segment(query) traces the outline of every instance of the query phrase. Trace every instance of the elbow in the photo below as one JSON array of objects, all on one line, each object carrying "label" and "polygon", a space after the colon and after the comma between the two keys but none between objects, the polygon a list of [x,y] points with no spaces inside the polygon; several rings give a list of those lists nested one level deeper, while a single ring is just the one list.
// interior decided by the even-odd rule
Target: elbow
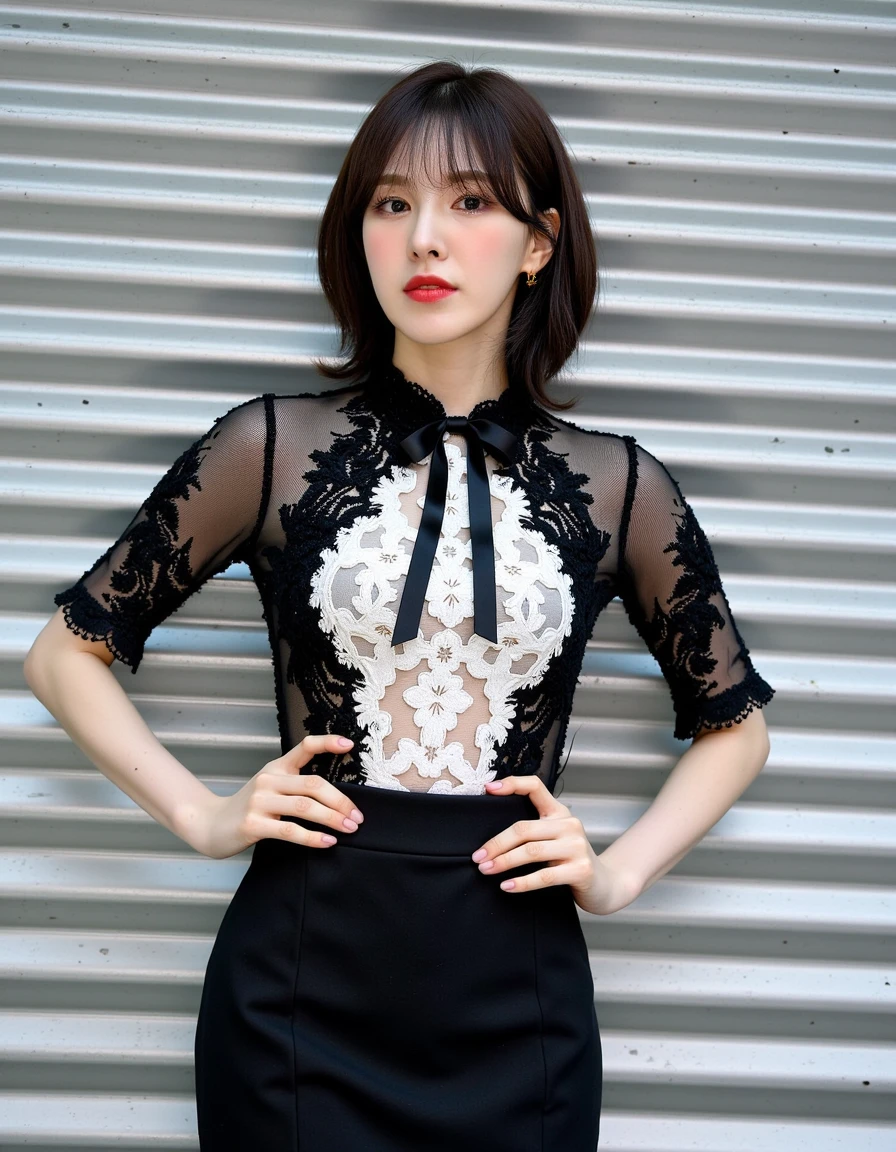
[{"label": "elbow", "polygon": [[27,653],[22,665],[22,672],[26,684],[35,697],[45,703],[47,684],[47,660],[44,646],[39,635],[32,644]]},{"label": "elbow", "polygon": [[50,701],[62,685],[79,678],[83,667],[82,654],[86,653],[95,657],[108,667],[114,658],[104,640],[90,640],[74,632],[66,622],[63,611],[59,609],[47,622],[34,640],[24,659],[22,669],[25,682],[35,696],[52,711]]},{"label": "elbow", "polygon": [[69,634],[55,617],[51,617],[32,643],[22,664],[22,671],[25,682],[35,697],[47,706],[58,671],[65,659]]},{"label": "elbow", "polygon": [[26,683],[31,690],[34,691],[39,673],[38,668],[40,659],[39,650],[39,645],[40,635],[32,643],[25,656],[22,666],[23,676]]}]

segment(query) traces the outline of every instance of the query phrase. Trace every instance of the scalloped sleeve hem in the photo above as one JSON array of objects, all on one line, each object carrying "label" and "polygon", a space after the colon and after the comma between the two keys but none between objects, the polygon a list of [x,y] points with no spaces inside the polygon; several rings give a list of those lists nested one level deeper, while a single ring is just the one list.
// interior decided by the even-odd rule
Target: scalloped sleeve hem
[{"label": "scalloped sleeve hem", "polygon": [[89,593],[83,583],[81,581],[54,595],[54,603],[63,609],[63,617],[68,628],[82,638],[90,641],[103,642],[115,658],[131,668],[132,673],[136,673],[144,653],[145,638],[114,619],[113,615]]},{"label": "scalloped sleeve hem", "polygon": [[741,682],[733,685],[715,696],[704,696],[698,701],[675,705],[676,720],[674,735],[677,740],[692,739],[700,728],[705,727],[711,730],[719,730],[739,724],[756,708],[760,708],[769,703],[775,694],[775,689],[761,677],[751,664],[747,674]]}]

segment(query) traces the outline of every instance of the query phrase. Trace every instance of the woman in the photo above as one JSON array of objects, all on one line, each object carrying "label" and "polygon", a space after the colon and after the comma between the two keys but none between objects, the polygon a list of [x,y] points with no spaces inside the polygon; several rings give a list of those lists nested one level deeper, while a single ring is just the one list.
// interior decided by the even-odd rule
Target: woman
[{"label": "woman", "polygon": [[[588,956],[577,909],[603,916],[626,906],[684,855],[726,811],[765,764],[769,745],[761,707],[773,697],[736,629],[708,542],[674,478],[635,438],[577,428],[543,390],[572,354],[595,303],[596,257],[583,196],[557,130],[536,100],[506,74],[439,61],[400,79],[377,103],[351,144],[320,225],[319,278],[342,330],[344,362],[318,370],[343,384],[323,393],[260,396],[228,411],[170,467],[116,543],[56,603],[60,606],[27,655],[27,682],[88,756],[144,809],[202,854],[223,859],[254,845],[251,864],[223,918],[207,968],[196,1034],[196,1092],[202,1150],[592,1152],[598,1141],[602,1062]],[[214,795],[155,740],[107,668],[116,657],[137,670],[147,636],[213,574],[245,560],[259,588],[272,650],[282,752],[230,797]],[[616,595],[662,669],[676,710],[675,736],[692,741],[647,812],[608,849],[595,855],[580,821],[554,796],[578,672],[598,614]]]}]

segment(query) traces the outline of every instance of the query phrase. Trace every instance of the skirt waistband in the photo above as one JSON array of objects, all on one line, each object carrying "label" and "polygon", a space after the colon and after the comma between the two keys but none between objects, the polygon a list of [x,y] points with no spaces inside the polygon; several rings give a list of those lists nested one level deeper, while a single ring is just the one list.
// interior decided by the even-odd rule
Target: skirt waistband
[{"label": "skirt waistband", "polygon": [[440,855],[464,855],[472,852],[487,840],[519,819],[538,819],[538,811],[528,796],[513,793],[507,796],[447,794],[396,790],[367,785],[341,782],[335,786],[362,811],[364,819],[356,832],[337,829],[297,817],[282,817],[316,831],[325,831],[336,836],[339,842],[359,848]]}]

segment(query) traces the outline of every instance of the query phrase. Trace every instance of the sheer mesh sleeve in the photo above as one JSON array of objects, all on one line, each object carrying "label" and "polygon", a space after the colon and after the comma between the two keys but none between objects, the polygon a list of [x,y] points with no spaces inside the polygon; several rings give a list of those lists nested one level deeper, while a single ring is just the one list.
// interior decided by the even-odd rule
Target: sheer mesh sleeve
[{"label": "sheer mesh sleeve", "polygon": [[632,440],[629,444],[630,467],[623,526],[620,595],[629,618],[659,664],[670,689],[676,716],[675,738],[690,739],[703,727],[716,730],[742,721],[750,711],[771,701],[775,690],[756,672],[731,612],[709,541],[676,482],[661,462]]},{"label": "sheer mesh sleeve", "polygon": [[273,413],[271,397],[264,396],[235,407],[221,417],[178,457],[154,488],[116,542],[73,585],[53,597],[62,609],[67,626],[87,640],[104,641],[114,656],[137,671],[149,633],[213,575],[227,567],[233,560],[246,558],[262,521],[269,487]]}]

